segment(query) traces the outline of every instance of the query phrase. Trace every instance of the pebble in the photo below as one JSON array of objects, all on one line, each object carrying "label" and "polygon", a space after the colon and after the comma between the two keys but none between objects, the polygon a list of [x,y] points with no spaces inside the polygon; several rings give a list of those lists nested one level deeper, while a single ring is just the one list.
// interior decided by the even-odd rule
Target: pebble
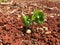
[{"label": "pebble", "polygon": [[60,14],[57,15],[60,16]]},{"label": "pebble", "polygon": [[31,30],[29,29],[27,29],[26,33],[29,34],[31,33]]},{"label": "pebble", "polygon": [[46,34],[51,34],[51,31],[47,31],[47,32],[44,33]]},{"label": "pebble", "polygon": [[55,16],[49,16],[53,18]]},{"label": "pebble", "polygon": [[43,30],[48,30],[48,27],[43,26],[42,28],[37,27],[37,30],[40,30],[38,29]]},{"label": "pebble", "polygon": [[18,18],[22,17],[20,16],[22,15],[18,15]]},{"label": "pebble", "polygon": [[47,19],[44,19],[44,21],[47,21]]}]

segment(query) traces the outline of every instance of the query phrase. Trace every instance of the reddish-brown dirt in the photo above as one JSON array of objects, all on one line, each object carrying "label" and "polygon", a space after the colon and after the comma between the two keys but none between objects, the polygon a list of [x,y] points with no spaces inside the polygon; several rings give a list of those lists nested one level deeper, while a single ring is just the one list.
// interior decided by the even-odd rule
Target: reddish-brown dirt
[{"label": "reddish-brown dirt", "polygon": [[[11,4],[7,5],[1,4],[0,7],[0,45],[60,45],[60,2],[55,2],[42,0],[38,0],[36,1],[21,1],[17,2],[19,1],[16,2],[16,1]],[[28,28],[26,27],[22,21],[22,15],[30,15],[31,17],[31,13],[34,9],[43,10],[44,13],[46,17],[44,18],[46,18],[44,23],[41,25],[37,25],[39,24],[34,23]],[[31,31],[31,34],[27,34],[26,31],[27,29],[31,29],[32,33]]]}]

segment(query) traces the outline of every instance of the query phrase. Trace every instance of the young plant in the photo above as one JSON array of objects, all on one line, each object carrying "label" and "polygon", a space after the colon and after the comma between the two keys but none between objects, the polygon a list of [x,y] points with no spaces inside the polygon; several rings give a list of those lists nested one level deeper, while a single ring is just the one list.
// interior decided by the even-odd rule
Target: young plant
[{"label": "young plant", "polygon": [[31,24],[31,23],[35,22],[39,24],[43,24],[44,22],[44,13],[42,11],[38,10],[34,10],[32,16],[31,17],[27,16],[23,16],[23,21],[26,26],[30,26]]},{"label": "young plant", "polygon": [[23,21],[26,26],[31,26],[29,25],[33,22],[31,22],[31,18],[28,16],[23,16]]},{"label": "young plant", "polygon": [[35,23],[42,24],[44,21],[44,13],[42,11],[38,10],[34,10],[33,12],[32,19],[30,20],[37,22]]}]

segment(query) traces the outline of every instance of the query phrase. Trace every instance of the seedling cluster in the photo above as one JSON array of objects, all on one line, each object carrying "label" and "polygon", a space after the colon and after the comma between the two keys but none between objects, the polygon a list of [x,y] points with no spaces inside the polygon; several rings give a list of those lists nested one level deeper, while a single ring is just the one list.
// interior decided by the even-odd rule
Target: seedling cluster
[{"label": "seedling cluster", "polygon": [[34,10],[32,16],[31,17],[26,15],[27,16],[23,16],[22,21],[23,19],[23,23],[27,26],[29,26],[34,22],[36,22],[38,24],[43,24],[44,22],[44,13],[42,11],[38,10]]}]

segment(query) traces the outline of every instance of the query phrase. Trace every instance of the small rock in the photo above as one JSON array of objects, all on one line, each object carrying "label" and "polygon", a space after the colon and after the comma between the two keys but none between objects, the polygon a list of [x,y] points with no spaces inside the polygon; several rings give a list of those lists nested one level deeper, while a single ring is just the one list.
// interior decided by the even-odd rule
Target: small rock
[{"label": "small rock", "polygon": [[55,16],[49,16],[53,18]]},{"label": "small rock", "polygon": [[29,34],[31,33],[31,30],[29,29],[27,29],[26,33]]},{"label": "small rock", "polygon": [[51,34],[51,31],[47,31],[47,32],[44,33],[46,34]]},{"label": "small rock", "polygon": [[22,15],[18,15],[18,18],[22,17],[20,16]]},{"label": "small rock", "polygon": [[44,21],[47,21],[47,19],[44,19]]}]

